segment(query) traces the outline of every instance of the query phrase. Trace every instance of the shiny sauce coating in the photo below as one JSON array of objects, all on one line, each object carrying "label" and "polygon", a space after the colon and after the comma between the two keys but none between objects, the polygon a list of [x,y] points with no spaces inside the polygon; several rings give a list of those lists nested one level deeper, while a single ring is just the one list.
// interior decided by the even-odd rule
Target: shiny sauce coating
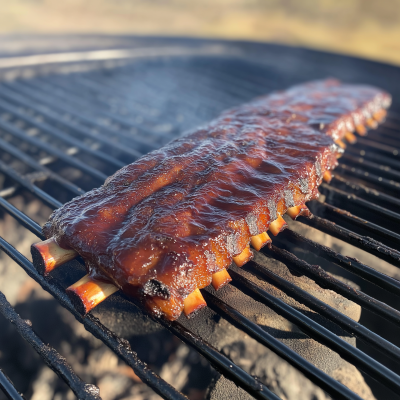
[{"label": "shiny sauce coating", "polygon": [[337,165],[337,155],[341,150],[333,141],[341,138],[358,124],[362,124],[377,111],[390,105],[390,95],[368,86],[342,84],[335,80],[324,80],[299,85],[285,91],[273,93],[223,113],[220,117],[123,168],[107,179],[104,185],[70,201],[53,213],[43,229],[47,238],[53,237],[61,247],[77,251],[84,259],[90,275],[113,283],[128,295],[139,297],[152,312],[172,320],[182,313],[184,299],[197,288],[203,288],[211,283],[212,274],[231,265],[232,257],[241,253],[249,243],[251,236],[267,231],[270,223],[289,208],[318,197],[318,187],[324,173]]}]

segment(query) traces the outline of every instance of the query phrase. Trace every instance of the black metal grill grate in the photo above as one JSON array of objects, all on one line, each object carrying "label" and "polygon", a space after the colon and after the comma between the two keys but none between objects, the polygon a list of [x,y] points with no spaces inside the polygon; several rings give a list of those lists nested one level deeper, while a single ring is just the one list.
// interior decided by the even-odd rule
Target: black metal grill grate
[{"label": "black metal grill grate", "polygon": [[[222,50],[220,55],[185,56],[126,61],[124,66],[90,65],[90,71],[65,74],[50,74],[0,83],[0,171],[4,176],[0,207],[42,240],[41,227],[6,200],[17,191],[28,192],[53,209],[75,196],[101,184],[108,175],[147,152],[159,147],[186,130],[214,117],[222,110],[272,90],[284,88],[297,82],[333,75],[346,80],[376,84],[392,92],[395,101],[386,123],[347,149],[331,183],[320,186],[326,201],[309,204],[315,217],[311,220],[300,218],[301,222],[361,249],[400,268],[400,219],[398,194],[400,190],[400,112],[398,104],[400,70],[393,67],[327,54],[265,45],[225,43],[226,48],[239,50],[233,58]],[[241,272],[232,270],[233,286],[286,318],[307,335],[323,344],[395,393],[400,393],[399,361],[400,349],[388,340],[255,262],[251,262],[242,269],[267,282],[377,350],[373,357],[353,346],[313,319],[277,298],[250,280]],[[370,295],[354,288],[292,253],[290,245],[297,244],[307,252],[336,265],[395,296],[400,296],[400,282],[357,260],[342,255],[291,230],[286,230],[278,236],[271,249],[263,250],[264,255],[283,262],[294,273],[308,277],[322,287],[331,289],[390,322],[390,328],[399,334],[400,322],[398,297],[389,305],[378,300],[374,292]],[[187,398],[146,367],[126,341],[116,336],[91,314],[84,318],[77,313],[63,291],[67,283],[58,276],[46,279],[37,274],[31,262],[10,245],[6,238],[0,238],[0,247],[95,336],[100,339],[131,367],[138,376],[165,399]],[[246,317],[212,291],[203,293],[210,309],[286,360],[333,397],[343,399],[360,399],[357,395],[322,371]],[[260,381],[236,365],[182,322],[158,322],[204,356],[220,372],[258,399],[279,399],[276,395]],[[72,389],[79,398],[99,398],[93,386],[84,384],[53,349],[46,348],[26,323],[17,317],[5,298],[0,297],[0,312],[19,328],[20,333]],[[18,398],[14,389],[0,370],[0,386],[10,399]],[[186,41],[180,45],[191,47]]]}]

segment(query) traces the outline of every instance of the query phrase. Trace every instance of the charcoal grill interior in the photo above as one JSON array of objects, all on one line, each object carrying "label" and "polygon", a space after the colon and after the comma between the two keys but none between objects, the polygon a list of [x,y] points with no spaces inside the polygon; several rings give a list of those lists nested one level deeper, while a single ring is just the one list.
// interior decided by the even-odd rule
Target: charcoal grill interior
[{"label": "charcoal grill interior", "polygon": [[[315,341],[359,369],[378,399],[400,398],[400,317],[399,294],[400,240],[400,68],[360,59],[309,50],[257,43],[145,38],[122,38],[123,51],[117,47],[92,58],[90,48],[65,61],[56,54],[35,62],[26,55],[2,65],[0,87],[0,174],[2,178],[0,205],[3,215],[9,215],[42,240],[41,227],[9,201],[16,194],[39,201],[46,214],[74,197],[100,185],[108,175],[192,128],[215,117],[223,110],[274,90],[286,88],[296,83],[332,76],[348,82],[373,84],[393,94],[393,103],[385,123],[348,147],[330,183],[321,185],[321,200],[309,203],[314,219],[301,218],[273,240],[273,245],[240,270],[231,267],[233,283],[218,293],[208,288],[202,291],[209,307],[190,320],[181,317],[177,322],[155,321],[201,354],[221,375],[245,392],[258,399],[279,399],[267,379],[235,364],[235,357],[223,351],[208,329],[213,323],[222,321],[236,332],[241,332],[277,354],[334,399],[361,399],[358,395],[329,375],[317,361],[310,362],[298,342]],[[1,249],[82,323],[89,332],[100,339],[131,367],[138,377],[166,400],[187,398],[148,368],[137,356],[134,342],[129,342],[109,329],[110,315],[123,315],[126,323],[130,320],[142,325],[155,324],[147,314],[120,293],[115,294],[84,318],[76,312],[65,293],[65,288],[85,274],[81,260],[70,262],[45,279],[38,274],[29,260],[10,244],[6,233],[0,240]],[[20,318],[1,294],[0,311],[42,358],[71,388],[78,398],[100,399],[97,388],[80,380],[60,354],[44,344],[27,322]],[[345,307],[355,304],[363,308],[359,323],[296,282],[305,276],[325,290],[329,289],[344,297]],[[263,312],[270,317],[279,314],[287,323],[297,327],[291,332],[275,330],[263,322]],[[22,398],[7,378],[7,370],[0,371],[0,387],[9,399]],[[361,262],[335,250],[341,242],[364,255]],[[248,315],[252,307],[258,310],[258,321]],[[237,298],[247,300],[242,307]],[[288,267],[284,274],[280,262]]]}]

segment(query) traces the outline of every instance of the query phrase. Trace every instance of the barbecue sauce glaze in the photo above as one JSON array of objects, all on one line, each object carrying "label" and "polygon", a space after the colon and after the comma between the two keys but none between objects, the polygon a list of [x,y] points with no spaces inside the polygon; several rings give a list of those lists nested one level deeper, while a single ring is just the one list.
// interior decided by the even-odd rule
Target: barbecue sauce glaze
[{"label": "barbecue sauce glaze", "polygon": [[345,85],[333,79],[307,83],[257,99],[250,103],[225,112],[218,118],[123,168],[107,179],[104,185],[70,201],[53,213],[43,229],[47,238],[54,237],[61,247],[76,250],[85,260],[88,272],[91,276],[112,282],[130,296],[139,297],[153,313],[174,320],[181,314],[185,297],[196,289],[209,285],[213,273],[229,266],[233,256],[240,254],[249,243],[250,237],[268,230],[269,224],[289,208],[318,197],[318,187],[324,173],[337,165],[337,156],[342,150],[333,142],[364,123],[377,111],[389,107],[391,99],[388,94],[369,86]]}]

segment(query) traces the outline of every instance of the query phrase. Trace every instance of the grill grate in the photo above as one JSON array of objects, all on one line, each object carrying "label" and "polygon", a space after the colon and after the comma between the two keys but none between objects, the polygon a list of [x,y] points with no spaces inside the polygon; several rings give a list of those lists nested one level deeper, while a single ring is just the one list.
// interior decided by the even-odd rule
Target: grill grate
[{"label": "grill grate", "polygon": [[24,399],[18,392],[9,378],[5,375],[1,369],[0,370],[0,387],[10,400],[19,400]]},{"label": "grill grate", "polygon": [[[159,147],[186,130],[214,117],[222,110],[272,90],[286,87],[297,82],[332,75],[351,81],[369,82],[388,89],[394,96],[394,105],[385,124],[347,149],[331,183],[320,186],[325,202],[314,202],[309,206],[315,216],[311,221],[300,217],[300,222],[352,245],[395,266],[400,267],[400,232],[397,194],[400,190],[400,120],[397,99],[400,70],[396,68],[370,62],[315,52],[248,43],[236,44],[224,43],[227,48],[234,46],[241,51],[235,58],[226,54],[177,57],[125,61],[123,66],[90,65],[90,71],[64,74],[56,73],[31,78],[0,82],[0,171],[5,178],[0,200],[0,208],[42,240],[41,227],[6,200],[19,191],[28,192],[53,209],[75,196],[101,184],[108,175],[147,152]],[[241,270],[230,269],[233,287],[270,308],[298,327],[302,332],[326,346],[395,393],[400,393],[399,361],[400,350],[395,344],[348,317],[301,288],[255,262],[250,262]],[[387,304],[370,295],[337,279],[323,269],[297,257],[292,250],[293,244],[331,263],[396,296],[400,296],[400,282],[357,260],[347,257],[288,228],[277,237],[272,248],[262,251],[266,256],[284,263],[293,274],[306,276],[324,288],[330,289],[390,322],[398,336],[400,313],[392,300]],[[186,398],[146,366],[132,349],[127,341],[117,336],[91,314],[84,318],[78,314],[65,294],[66,280],[57,276],[44,279],[35,270],[31,262],[7,242],[6,238],[0,238],[0,248],[20,266],[95,336],[100,339],[134,370],[138,377],[166,399]],[[335,399],[361,399],[357,395],[260,327],[208,288],[203,294],[211,310],[290,363]],[[268,387],[235,364],[183,321],[169,322],[161,320],[160,324],[198,351],[219,371],[257,399],[279,399]],[[318,322],[272,295],[248,278],[248,273],[272,285],[340,327],[350,335],[372,346],[383,355],[371,357],[363,350],[356,348]],[[80,398],[98,398],[91,385],[85,385],[56,354],[53,359],[46,359],[49,366],[61,376]],[[13,323],[24,324],[2,296],[2,313]],[[12,400],[16,396],[14,388],[0,370],[0,387]],[[29,329],[21,333],[28,342],[36,335]]]},{"label": "grill grate", "polygon": [[[80,399],[94,400],[99,399],[98,390],[94,385],[85,384],[75,373],[70,366],[66,363],[65,359],[61,356],[52,348],[44,344],[33,331],[31,328],[31,322],[28,320],[24,320],[19,316],[8,302],[3,294],[0,292],[0,311],[7,320],[16,326],[18,332],[35,350],[46,363],[50,367],[66,382],[77,396]],[[6,389],[9,393],[10,388]]]}]

